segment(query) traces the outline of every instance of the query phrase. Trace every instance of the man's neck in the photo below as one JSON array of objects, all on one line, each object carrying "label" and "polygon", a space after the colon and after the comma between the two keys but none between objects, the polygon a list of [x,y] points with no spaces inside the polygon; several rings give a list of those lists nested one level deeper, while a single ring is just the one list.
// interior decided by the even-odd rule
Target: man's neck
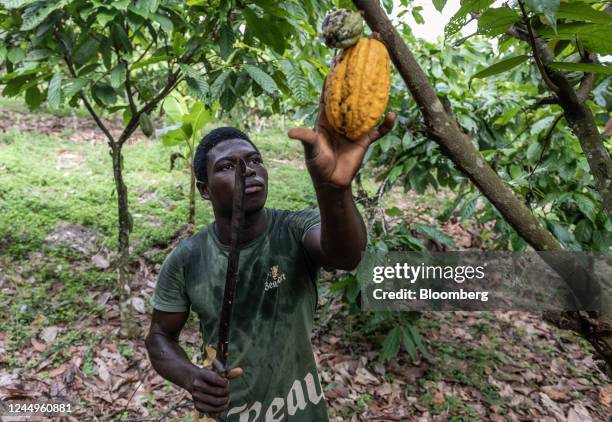
[{"label": "man's neck", "polygon": [[[243,245],[248,243],[260,236],[267,229],[267,223],[265,209],[263,208],[252,214],[245,215],[245,218],[243,228],[241,235],[240,244]],[[231,218],[215,215],[215,223],[217,232],[220,242],[224,245],[230,245],[231,239]]]}]

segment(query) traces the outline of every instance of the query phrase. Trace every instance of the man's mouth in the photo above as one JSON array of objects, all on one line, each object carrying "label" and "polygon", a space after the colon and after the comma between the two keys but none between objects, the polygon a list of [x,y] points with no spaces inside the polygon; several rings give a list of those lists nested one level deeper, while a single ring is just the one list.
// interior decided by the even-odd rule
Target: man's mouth
[{"label": "man's mouth", "polygon": [[264,187],[262,184],[252,184],[245,187],[245,194],[249,194],[258,192],[263,191]]}]

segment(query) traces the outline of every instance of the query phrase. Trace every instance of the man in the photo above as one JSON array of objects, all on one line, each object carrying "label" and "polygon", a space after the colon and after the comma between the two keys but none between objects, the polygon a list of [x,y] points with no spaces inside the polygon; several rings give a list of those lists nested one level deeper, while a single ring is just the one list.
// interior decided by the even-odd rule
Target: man
[{"label": "man", "polygon": [[[196,409],[234,421],[328,421],[324,397],[318,378],[310,338],[317,298],[316,279],[319,266],[349,270],[358,265],[367,240],[365,226],[352,198],[351,183],[369,145],[392,129],[395,116],[391,112],[381,125],[359,140],[350,141],[334,131],[325,118],[324,107],[320,106],[316,129],[292,128],[288,137],[302,141],[306,162],[316,193],[319,211],[290,212],[264,208],[268,187],[268,175],[260,153],[245,134],[233,128],[217,128],[201,140],[194,159],[194,169],[201,195],[212,204],[215,222],[181,243],[166,259],[161,269],[153,301],[154,311],[146,345],[151,362],[160,375],[191,393]],[[193,365],[177,341],[191,309],[198,314],[205,344],[216,345],[230,239],[230,227],[235,168],[240,158],[247,163],[245,198],[245,220],[241,246],[239,278],[233,310],[228,363],[227,379],[210,370]]]}]

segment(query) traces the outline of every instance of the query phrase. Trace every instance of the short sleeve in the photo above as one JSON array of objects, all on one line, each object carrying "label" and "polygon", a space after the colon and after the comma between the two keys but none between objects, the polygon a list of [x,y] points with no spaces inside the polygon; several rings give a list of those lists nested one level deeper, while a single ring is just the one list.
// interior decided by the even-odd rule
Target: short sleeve
[{"label": "short sleeve", "polygon": [[187,295],[184,274],[184,262],[182,258],[183,252],[180,244],[164,261],[160,270],[152,302],[155,309],[167,312],[188,312],[190,308],[190,303]]},{"label": "short sleeve", "polygon": [[305,236],[311,228],[321,224],[320,217],[320,213],[318,209],[306,209],[301,211],[293,213],[291,217],[289,227],[295,239],[299,240],[303,244]]}]

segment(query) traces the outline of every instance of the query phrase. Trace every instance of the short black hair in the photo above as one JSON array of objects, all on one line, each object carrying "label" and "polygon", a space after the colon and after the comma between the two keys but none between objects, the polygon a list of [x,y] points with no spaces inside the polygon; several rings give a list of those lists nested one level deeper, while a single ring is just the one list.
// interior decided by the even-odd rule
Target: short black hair
[{"label": "short black hair", "polygon": [[244,132],[232,127],[221,127],[211,131],[201,139],[196,151],[193,164],[195,176],[197,181],[201,181],[208,182],[207,167],[207,155],[210,150],[221,142],[233,139],[243,139],[252,145],[255,150],[259,153],[258,149]]}]

